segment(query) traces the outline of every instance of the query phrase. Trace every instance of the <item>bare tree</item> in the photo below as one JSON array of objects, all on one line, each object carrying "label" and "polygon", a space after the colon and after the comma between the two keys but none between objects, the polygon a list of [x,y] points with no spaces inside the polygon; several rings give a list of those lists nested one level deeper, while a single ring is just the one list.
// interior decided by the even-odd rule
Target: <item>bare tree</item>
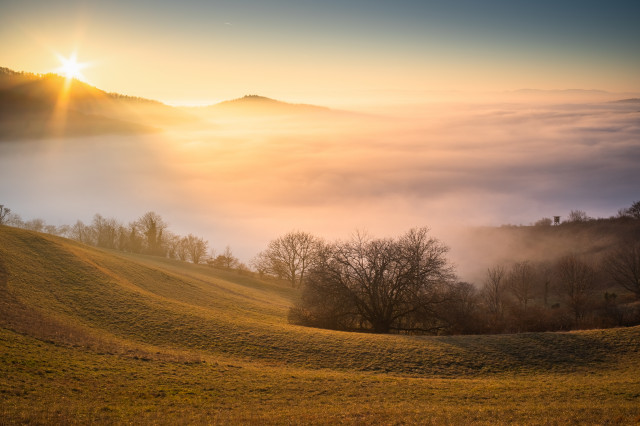
[{"label": "bare tree", "polygon": [[94,232],[92,228],[84,224],[82,221],[78,220],[71,228],[69,234],[70,238],[82,243],[90,245],[95,245]]},{"label": "bare tree", "polygon": [[178,256],[179,247],[181,243],[182,238],[178,235],[174,234],[169,231],[165,231],[164,236],[164,240],[166,248],[166,255],[171,259],[176,259],[180,256]]},{"label": "bare tree", "polygon": [[4,218],[4,222],[3,224],[19,228],[24,228],[25,224],[21,217],[18,214],[14,213],[10,213],[9,215]]},{"label": "bare tree", "polygon": [[138,221],[134,221],[129,223],[127,227],[127,232],[128,236],[127,241],[127,250],[133,253],[141,253],[143,248],[144,238],[141,232],[142,228]]},{"label": "bare tree", "polygon": [[320,239],[308,233],[299,231],[292,231],[270,242],[267,249],[257,255],[252,262],[255,269],[261,274],[266,273],[286,280],[290,282],[292,287],[300,287],[304,281],[307,271],[314,261],[322,243]]},{"label": "bare tree", "polygon": [[555,269],[560,292],[567,298],[569,306],[573,312],[577,322],[583,318],[591,296],[595,288],[595,270],[584,261],[573,255],[566,255],[556,262]]},{"label": "bare tree", "polygon": [[189,234],[185,239],[186,250],[191,260],[194,264],[199,264],[202,259],[207,251],[208,242],[199,237],[194,236],[193,234]]},{"label": "bare tree", "polygon": [[640,219],[640,201],[635,201],[631,206],[627,208],[623,208],[618,211],[618,217],[626,217],[636,219]]},{"label": "bare tree", "polygon": [[584,222],[589,220],[590,219],[585,211],[579,210],[571,210],[568,216],[567,222]]},{"label": "bare tree", "polygon": [[494,329],[502,322],[504,315],[504,304],[506,281],[506,272],[503,266],[497,266],[488,269],[481,292],[482,298],[487,311],[490,317],[491,328]]},{"label": "bare tree", "polygon": [[161,216],[154,212],[146,212],[137,222],[141,231],[145,238],[147,252],[156,255],[164,255],[164,246],[163,233],[167,226]]},{"label": "bare tree", "polygon": [[532,265],[526,261],[516,263],[512,266],[507,278],[507,287],[512,295],[513,295],[520,305],[521,309],[525,311],[527,310],[528,302],[533,299],[536,281],[535,271]]},{"label": "bare tree", "polygon": [[551,226],[552,224],[553,223],[551,218],[545,217],[540,219],[534,223],[534,226],[545,227]]},{"label": "bare tree", "polygon": [[46,225],[46,223],[43,219],[39,218],[35,218],[28,221],[24,223],[24,228],[30,230],[40,232],[44,232],[44,229]]},{"label": "bare tree", "polygon": [[627,241],[622,243],[620,247],[612,253],[605,259],[604,266],[604,270],[617,285],[635,294],[636,299],[640,299],[640,242],[636,241]]},{"label": "bare tree", "polygon": [[224,252],[214,258],[212,265],[217,268],[226,269],[233,269],[240,265],[239,261],[233,254],[230,246],[226,246]]},{"label": "bare tree", "polygon": [[3,205],[0,205],[0,225],[6,224],[6,221],[8,217],[11,212],[11,209],[8,208]]},{"label": "bare tree", "polygon": [[480,296],[478,291],[474,285],[466,282],[457,282],[450,287],[446,296],[446,300],[440,305],[439,314],[446,324],[445,332],[449,334],[471,334],[485,331],[486,327],[479,318],[480,310]]},{"label": "bare tree", "polygon": [[92,224],[94,230],[97,246],[107,248],[113,249],[117,247],[118,230],[120,226],[116,219],[110,218],[105,218],[99,214],[95,214]]},{"label": "bare tree", "polygon": [[187,237],[184,237],[180,238],[176,246],[176,254],[178,259],[182,261],[187,261],[189,258],[189,241]]},{"label": "bare tree", "polygon": [[386,333],[392,330],[422,332],[435,331],[438,327],[433,304],[442,302],[453,282],[453,269],[444,257],[449,249],[439,241],[428,236],[428,228],[411,229],[399,239],[372,239],[359,232],[349,241],[326,246],[320,251],[318,262],[310,271],[308,280],[303,287],[303,300],[300,309],[306,312],[311,320],[319,325],[328,324],[336,328],[368,328],[376,332]]}]

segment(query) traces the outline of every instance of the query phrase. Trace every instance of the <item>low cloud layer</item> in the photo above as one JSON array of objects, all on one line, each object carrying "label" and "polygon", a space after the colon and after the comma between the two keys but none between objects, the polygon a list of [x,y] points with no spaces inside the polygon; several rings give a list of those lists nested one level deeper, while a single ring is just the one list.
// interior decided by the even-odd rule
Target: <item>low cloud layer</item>
[{"label": "low cloud layer", "polygon": [[213,247],[222,248],[228,244],[246,261],[270,240],[291,229],[303,229],[328,238],[347,237],[353,230],[367,228],[373,235],[394,235],[414,226],[431,225],[434,234],[446,240],[452,229],[469,225],[528,224],[544,216],[565,215],[572,209],[581,209],[593,216],[609,216],[640,198],[640,105],[611,103],[570,105],[513,104],[471,105],[448,103],[400,111],[378,116],[339,115],[317,119],[245,120],[221,122],[211,117],[211,125],[162,135],[10,143],[0,144],[0,200],[26,218],[41,217],[50,222],[70,223],[79,218],[89,222],[95,212],[129,221],[152,209],[163,215],[177,233],[195,232],[208,239]]}]

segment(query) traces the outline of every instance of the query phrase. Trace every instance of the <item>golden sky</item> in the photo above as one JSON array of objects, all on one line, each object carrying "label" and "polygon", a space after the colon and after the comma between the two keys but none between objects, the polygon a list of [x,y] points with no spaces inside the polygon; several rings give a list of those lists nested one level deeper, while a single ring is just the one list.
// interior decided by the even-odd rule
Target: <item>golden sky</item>
[{"label": "golden sky", "polygon": [[595,89],[618,92],[640,92],[640,55],[636,54],[640,31],[635,18],[640,15],[640,3],[631,1],[470,1],[338,1],[250,0],[228,1],[83,1],[5,0],[0,17],[0,65],[18,70],[46,73],[61,66],[57,55],[77,55],[78,61],[89,63],[83,74],[88,82],[105,90],[170,102],[201,104],[255,94],[297,102],[339,105],[427,100],[437,91],[498,92],[530,88],[551,90],[574,89]]}]

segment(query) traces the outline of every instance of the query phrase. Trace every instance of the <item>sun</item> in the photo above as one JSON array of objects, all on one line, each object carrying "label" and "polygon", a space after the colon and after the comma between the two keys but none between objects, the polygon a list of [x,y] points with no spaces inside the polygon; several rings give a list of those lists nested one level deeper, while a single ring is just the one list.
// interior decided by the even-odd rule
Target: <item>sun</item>
[{"label": "sun", "polygon": [[66,79],[70,80],[73,79],[84,80],[81,70],[87,67],[87,64],[78,62],[76,54],[75,52],[68,58],[58,55],[57,54],[58,58],[62,64],[56,71],[64,75]]}]

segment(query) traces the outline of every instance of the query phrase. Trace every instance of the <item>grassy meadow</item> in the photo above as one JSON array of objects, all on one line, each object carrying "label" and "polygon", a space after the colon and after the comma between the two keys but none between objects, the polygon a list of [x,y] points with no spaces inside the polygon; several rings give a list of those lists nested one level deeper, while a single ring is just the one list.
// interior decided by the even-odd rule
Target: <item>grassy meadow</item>
[{"label": "grassy meadow", "polygon": [[183,262],[88,247],[63,238],[0,226],[0,424],[33,423],[143,423],[184,424],[275,423],[489,424],[504,423],[551,424],[640,424],[640,327],[560,333],[531,333],[515,335],[436,337],[350,333],[293,326],[287,323],[287,309],[298,297],[297,291],[275,282]]}]

